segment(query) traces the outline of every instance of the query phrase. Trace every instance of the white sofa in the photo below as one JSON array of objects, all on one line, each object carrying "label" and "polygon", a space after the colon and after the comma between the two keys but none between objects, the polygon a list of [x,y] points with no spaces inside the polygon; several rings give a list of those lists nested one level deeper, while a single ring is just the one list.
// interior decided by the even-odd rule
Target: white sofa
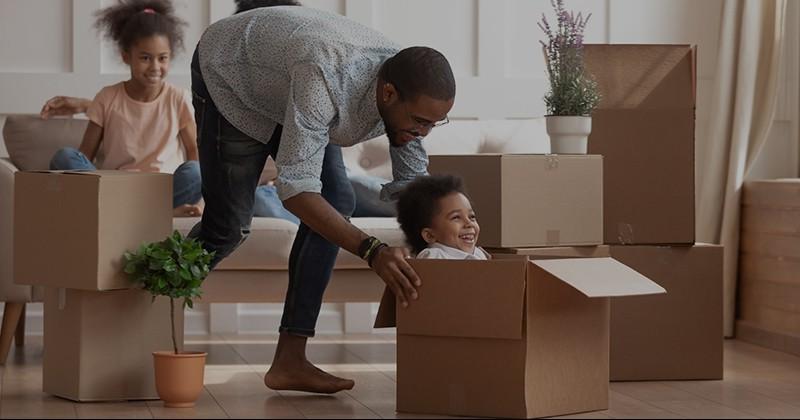
[{"label": "white sofa", "polygon": [[[19,170],[45,169],[51,155],[61,147],[79,145],[86,122],[78,119],[56,119],[44,121],[33,115],[17,115],[7,117],[3,132],[10,158],[0,158],[0,301],[6,302],[6,317],[0,337],[0,365],[4,361],[11,337],[25,302],[39,301],[42,293],[38,288],[15,285],[13,281],[13,225],[14,173]],[[288,259],[296,228],[295,224],[279,219],[255,218],[247,241],[217,267],[204,283],[204,296],[201,302],[210,303],[282,303],[288,281]],[[526,120],[458,120],[434,130],[424,142],[429,154],[522,153],[548,153],[549,147],[543,118]],[[384,283],[355,255],[343,251],[339,255],[331,281],[325,296],[325,302],[376,302],[380,300]],[[387,138],[381,137],[344,150],[345,163],[352,172],[391,178]],[[394,218],[353,218],[352,222],[363,230],[393,245],[402,245],[405,241]],[[174,228],[185,233],[197,222],[197,218],[175,218]]]}]

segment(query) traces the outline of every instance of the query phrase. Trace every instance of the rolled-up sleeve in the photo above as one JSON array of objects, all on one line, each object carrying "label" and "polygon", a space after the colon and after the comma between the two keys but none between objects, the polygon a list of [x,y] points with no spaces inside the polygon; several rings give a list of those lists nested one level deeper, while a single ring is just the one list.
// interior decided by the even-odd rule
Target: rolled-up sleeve
[{"label": "rolled-up sleeve", "polygon": [[419,176],[423,176],[428,174],[427,170],[429,161],[427,153],[422,144],[422,140],[414,140],[402,147],[390,147],[390,156],[392,165],[393,181],[384,185],[381,191],[381,199],[384,201],[392,201],[397,199],[400,193],[404,190],[407,185]]},{"label": "rolled-up sleeve", "polygon": [[310,64],[301,66],[293,70],[280,146],[276,158],[277,175],[276,185],[279,198],[283,201],[303,192],[321,193],[322,183],[320,179],[326,146],[329,141],[329,127],[336,115],[336,110],[330,97],[330,93],[322,73],[316,66]]}]

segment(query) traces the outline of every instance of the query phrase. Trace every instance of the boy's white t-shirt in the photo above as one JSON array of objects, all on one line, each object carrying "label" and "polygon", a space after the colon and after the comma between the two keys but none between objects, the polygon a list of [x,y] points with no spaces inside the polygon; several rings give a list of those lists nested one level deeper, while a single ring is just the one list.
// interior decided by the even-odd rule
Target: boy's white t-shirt
[{"label": "boy's white t-shirt", "polygon": [[153,102],[141,102],[130,98],[124,87],[124,81],[114,85],[103,88],[96,96],[86,113],[90,120],[103,128],[103,137],[98,154],[97,169],[125,170],[145,172],[173,173],[185,159],[185,154],[178,135],[181,130],[194,121],[191,97],[187,91],[165,82],[162,91]]},{"label": "boy's white t-shirt", "polygon": [[462,260],[487,260],[491,259],[488,253],[480,247],[476,246],[471,254],[459,249],[438,243],[433,243],[427,248],[421,251],[416,258],[421,259],[439,259]]}]

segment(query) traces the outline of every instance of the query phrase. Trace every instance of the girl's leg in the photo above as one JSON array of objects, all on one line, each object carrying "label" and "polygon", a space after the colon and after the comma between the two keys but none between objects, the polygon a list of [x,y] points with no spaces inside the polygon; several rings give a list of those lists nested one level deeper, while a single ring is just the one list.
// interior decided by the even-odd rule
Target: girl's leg
[{"label": "girl's leg", "polygon": [[62,170],[85,171],[92,171],[96,170],[95,165],[81,152],[75,148],[67,147],[57,151],[50,162],[50,170]]}]

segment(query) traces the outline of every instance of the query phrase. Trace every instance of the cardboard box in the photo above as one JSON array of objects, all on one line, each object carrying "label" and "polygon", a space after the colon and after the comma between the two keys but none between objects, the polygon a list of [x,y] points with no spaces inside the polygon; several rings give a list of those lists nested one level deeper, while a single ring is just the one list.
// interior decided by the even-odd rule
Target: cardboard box
[{"label": "cardboard box", "polygon": [[[44,337],[43,392],[76,401],[96,401],[158,399],[155,387],[152,351],[172,350],[169,299],[161,297],[152,302],[151,295],[139,289],[102,292],[65,289],[46,288],[44,302]],[[180,350],[183,342],[183,311],[179,309],[175,311],[177,341]]]},{"label": "cardboard box", "polygon": [[723,247],[699,244],[691,247],[611,246],[612,257],[649,278],[668,290],[667,295],[633,297],[613,301],[611,313],[611,379],[616,381],[663,380],[714,380],[723,378]]},{"label": "cardboard box", "polygon": [[800,355],[800,283],[797,278],[800,271],[800,179],[774,179],[748,182],[744,184],[742,199],[739,280],[738,318],[736,326],[736,338],[745,341],[780,351]]},{"label": "cardboard box", "polygon": [[430,156],[429,172],[433,174],[453,174],[461,177],[481,225],[480,245],[486,247],[524,247],[578,245],[597,245],[602,243],[603,236],[602,219],[603,158],[599,156],[583,155],[516,155],[485,154],[481,155],[442,155]]},{"label": "cardboard box", "polygon": [[136,250],[143,243],[163,240],[170,234],[172,227],[172,176],[167,174],[114,171],[91,172],[19,172],[15,173],[14,272],[14,283],[89,290],[108,290],[129,288],[133,286],[122,270],[124,266],[123,255],[126,250]]},{"label": "cardboard box", "polygon": [[602,99],[592,116],[592,132],[589,138],[588,153],[603,155],[605,160],[604,185],[604,244],[693,244],[695,240],[695,131],[696,49],[687,45],[585,45],[585,66],[598,83]]},{"label": "cardboard box", "polygon": [[535,260],[523,259],[483,261],[413,260],[411,264],[422,279],[419,299],[406,308],[397,308],[394,296],[387,289],[379,309],[376,327],[397,327],[397,411],[417,413],[520,418],[551,416],[608,409],[610,296],[623,296],[664,292],[663,288],[611,258],[590,258]]}]

